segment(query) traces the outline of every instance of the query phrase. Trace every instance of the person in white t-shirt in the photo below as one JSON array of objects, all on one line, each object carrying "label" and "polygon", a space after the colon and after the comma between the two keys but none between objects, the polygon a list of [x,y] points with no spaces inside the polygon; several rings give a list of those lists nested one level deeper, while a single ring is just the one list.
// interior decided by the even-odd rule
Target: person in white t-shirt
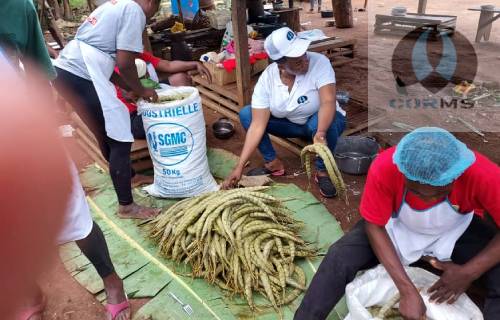
[{"label": "person in white t-shirt", "polygon": [[[333,152],[338,139],[345,127],[345,111],[340,108],[336,100],[336,83],[335,74],[330,62],[326,57],[320,54],[306,51],[311,41],[299,38],[290,28],[284,27],[275,31],[266,38],[264,46],[268,56],[276,62],[268,66],[260,77],[254,89],[252,104],[243,108],[239,113],[242,126],[247,130],[246,140],[237,166],[223,184],[224,189],[231,187],[239,181],[244,167],[253,152],[258,148],[265,161],[264,168],[253,169],[246,175],[270,174],[274,176],[280,176],[285,174],[284,164],[278,159],[268,134],[286,138],[301,138],[328,145]],[[315,179],[319,186],[321,194],[325,197],[334,197],[337,193],[334,186],[329,178],[322,160],[318,158],[316,162],[316,172]]]},{"label": "person in white t-shirt", "polygon": [[[156,101],[158,97],[154,89],[146,88],[142,86],[137,74],[135,60],[143,51],[143,40],[142,35],[147,21],[158,11],[160,0],[110,0],[95,9],[78,29],[74,39],[67,44],[54,63],[58,75],[54,83],[55,88],[74,108],[76,112],[93,134],[99,145],[102,155],[109,163],[109,170],[118,199],[118,216],[122,218],[141,219],[148,219],[159,213],[158,209],[141,206],[134,201],[131,187],[150,182],[150,178],[135,173],[131,167],[130,160],[131,145],[134,140],[131,130],[130,115],[117,96],[114,84],[134,93],[138,97]],[[116,65],[120,70],[120,75],[113,72]]]}]

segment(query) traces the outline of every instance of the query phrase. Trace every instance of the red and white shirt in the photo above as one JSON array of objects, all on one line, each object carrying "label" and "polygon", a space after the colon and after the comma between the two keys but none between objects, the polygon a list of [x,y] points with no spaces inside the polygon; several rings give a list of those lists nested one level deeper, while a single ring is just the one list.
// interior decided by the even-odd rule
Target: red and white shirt
[{"label": "red and white shirt", "polygon": [[[380,226],[386,225],[392,214],[397,212],[402,204],[405,188],[405,177],[393,162],[393,157],[396,147],[392,147],[380,153],[370,167],[360,205],[360,212],[363,218],[367,221]],[[500,168],[482,154],[475,152],[476,160],[459,178],[454,181],[452,190],[448,197],[449,201],[459,212],[466,213],[473,211],[481,217],[486,211],[500,228]],[[444,199],[429,203],[422,200],[410,192],[407,192],[406,201],[410,207],[416,210],[426,210]]]},{"label": "red and white shirt", "polygon": [[[143,60],[147,63],[149,63],[156,69],[160,63],[161,59],[155,56],[151,53],[147,51],[145,51],[139,55],[138,58]],[[127,101],[124,97],[123,97],[121,89],[117,86],[115,86],[116,88],[117,93],[117,97],[123,102],[129,111],[129,113],[133,113],[133,112],[137,111],[137,107],[135,103]],[[120,74],[118,67],[115,67],[115,72],[119,74]]]}]

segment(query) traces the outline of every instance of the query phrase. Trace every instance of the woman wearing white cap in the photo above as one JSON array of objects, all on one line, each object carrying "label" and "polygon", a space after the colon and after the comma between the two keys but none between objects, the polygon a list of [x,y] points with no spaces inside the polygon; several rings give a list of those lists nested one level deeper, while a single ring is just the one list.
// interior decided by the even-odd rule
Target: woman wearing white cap
[{"label": "woman wearing white cap", "polygon": [[[265,160],[264,168],[251,170],[247,175],[270,174],[276,176],[284,175],[285,171],[284,165],[278,158],[269,138],[269,134],[286,138],[303,138],[318,143],[326,144],[333,151],[336,145],[337,139],[345,129],[345,111],[340,108],[336,100],[335,74],[330,62],[326,57],[320,54],[307,51],[310,41],[298,37],[291,29],[284,27],[273,32],[265,41],[265,49],[270,58],[276,62],[267,67],[260,77],[254,89],[251,106],[247,106],[240,111],[240,120],[242,125],[247,131],[246,140],[237,166],[226,180],[222,186],[228,188],[238,182],[241,177],[244,166],[257,147]],[[321,160],[316,159],[316,180],[319,186],[321,194],[326,197],[334,197],[337,192],[326,172],[324,164]]]}]

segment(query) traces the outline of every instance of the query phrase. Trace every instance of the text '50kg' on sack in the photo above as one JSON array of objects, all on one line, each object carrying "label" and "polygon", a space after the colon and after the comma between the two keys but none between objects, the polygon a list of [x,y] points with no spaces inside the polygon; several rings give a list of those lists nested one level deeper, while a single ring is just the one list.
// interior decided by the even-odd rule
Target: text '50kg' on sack
[{"label": "text '50kg' on sack", "polygon": [[169,198],[180,198],[197,196],[203,193],[217,190],[218,186],[210,173],[206,153],[206,132],[201,100],[197,89],[193,87],[162,87],[158,92],[159,100],[155,103],[143,101],[138,102],[139,111],[142,115],[149,150],[154,166],[154,184],[144,189],[153,196]]}]

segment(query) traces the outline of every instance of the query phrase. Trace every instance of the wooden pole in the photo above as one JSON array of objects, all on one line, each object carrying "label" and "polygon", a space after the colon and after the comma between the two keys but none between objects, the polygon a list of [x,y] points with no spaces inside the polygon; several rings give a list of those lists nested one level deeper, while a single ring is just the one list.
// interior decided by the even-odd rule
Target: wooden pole
[{"label": "wooden pole", "polygon": [[426,10],[427,2],[427,0],[419,0],[418,7],[418,14],[425,14]]},{"label": "wooden pole", "polygon": [[246,1],[232,0],[231,4],[232,10],[232,24],[234,39],[234,46],[236,50],[236,73],[238,96],[238,103],[240,107],[242,107],[250,103],[251,99],[251,90],[250,85],[251,81],[248,42],[248,37],[246,21],[247,20],[246,13]]}]

